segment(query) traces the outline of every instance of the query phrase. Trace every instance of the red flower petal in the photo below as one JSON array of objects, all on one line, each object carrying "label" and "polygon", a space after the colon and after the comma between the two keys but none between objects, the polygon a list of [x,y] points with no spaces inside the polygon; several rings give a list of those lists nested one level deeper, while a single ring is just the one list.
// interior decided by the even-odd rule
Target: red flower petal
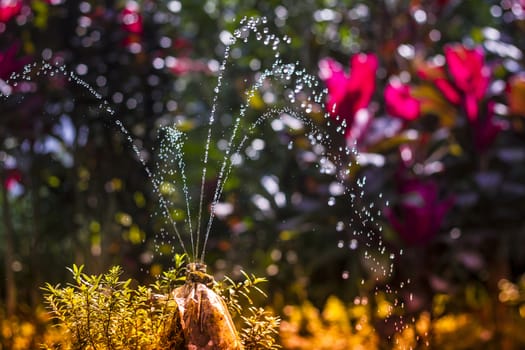
[{"label": "red flower petal", "polygon": [[8,21],[19,14],[21,10],[23,5],[22,0],[0,0],[0,22],[6,22]]},{"label": "red flower petal", "polygon": [[457,87],[465,94],[464,103],[465,110],[468,118],[471,122],[478,117],[479,111],[478,105],[484,96],[488,87],[490,78],[490,72],[484,63],[484,55],[481,48],[469,49],[461,45],[447,45],[444,49],[449,71]]},{"label": "red flower petal", "polygon": [[450,73],[459,89],[466,93],[472,93],[476,98],[481,99],[484,95],[488,86],[490,75],[488,69],[484,64],[484,55],[481,48],[468,49],[461,45],[447,45],[444,49],[446,59]]},{"label": "red flower petal", "polygon": [[8,170],[4,185],[5,187],[8,191],[12,190],[15,185],[21,182],[22,178],[22,176],[21,172],[17,169],[10,169],[12,170]]},{"label": "red flower petal", "polygon": [[387,114],[409,121],[417,119],[420,114],[420,101],[411,95],[411,89],[409,85],[398,83],[400,82],[392,82],[386,86],[384,94]]},{"label": "red flower petal", "polygon": [[319,75],[326,85],[328,90],[327,106],[328,112],[332,117],[346,120],[347,124],[347,133],[352,125],[354,117],[359,110],[367,107],[371,99],[375,89],[375,78],[378,62],[376,56],[372,54],[357,54],[352,57],[350,61],[351,70],[350,74],[346,74],[340,64],[331,58],[322,59],[319,63],[320,70]]},{"label": "red flower petal", "polygon": [[415,179],[410,179],[400,183],[399,192],[401,199],[397,207],[398,216],[394,215],[392,210],[386,211],[387,217],[393,227],[404,241],[409,244],[422,244],[426,243],[430,240],[438,233],[445,215],[450,209],[453,204],[453,198],[449,198],[441,201],[438,198],[438,187],[436,183],[431,181],[422,181]]},{"label": "red flower petal", "polygon": [[143,33],[143,20],[142,16],[139,11],[139,5],[134,1],[128,1],[125,6],[121,13],[121,17],[122,27],[127,32],[139,35]]},{"label": "red flower petal", "polygon": [[418,69],[418,75],[423,79],[435,84],[436,86],[450,103],[457,105],[461,104],[461,97],[455,87],[448,81],[446,77],[446,73],[443,67],[432,64],[428,63],[430,64],[425,64]]}]

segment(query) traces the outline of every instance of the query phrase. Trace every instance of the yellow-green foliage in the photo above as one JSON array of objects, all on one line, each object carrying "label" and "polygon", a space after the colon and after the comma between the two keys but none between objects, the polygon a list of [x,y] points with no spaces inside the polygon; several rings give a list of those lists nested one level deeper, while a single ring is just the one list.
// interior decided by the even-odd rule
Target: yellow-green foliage
[{"label": "yellow-green foliage", "polygon": [[275,343],[275,335],[276,337],[280,321],[277,317],[273,316],[261,308],[249,307],[251,316],[242,316],[246,326],[243,329],[241,333],[245,350],[251,350],[266,349],[271,350],[280,348],[280,346]]},{"label": "yellow-green foliage", "polygon": [[282,323],[280,336],[282,340],[282,344],[285,349],[302,350],[345,350],[352,349],[359,350],[378,349],[380,339],[371,323],[372,309],[366,304],[347,306],[336,297],[329,297],[322,312],[317,309],[308,301],[299,306],[288,306],[284,309],[287,319]]},{"label": "yellow-green foliage", "polygon": [[[143,286],[131,288],[131,280],[121,280],[122,269],[117,266],[110,269],[105,275],[88,275],[83,272],[83,267],[74,265],[70,270],[73,275],[74,282],[64,287],[48,285],[44,288],[46,294],[45,299],[59,327],[64,331],[62,339],[42,345],[47,349],[116,349],[179,349],[184,341],[175,301],[169,296],[173,289],[185,283],[185,256],[177,256],[174,269],[163,273],[161,278],[149,287]],[[250,303],[249,294],[254,289],[262,292],[256,285],[265,280],[244,274],[247,280],[237,283],[229,279],[213,285],[214,291],[222,297],[232,313],[239,313],[244,321],[246,327],[240,333],[241,339],[247,349],[277,349],[273,336],[277,333],[279,319],[270,315],[263,310],[246,306],[248,316],[242,316],[244,310],[238,296],[245,296]]]},{"label": "yellow-green foliage", "polygon": [[[46,327],[49,322],[49,313],[41,307],[37,307],[36,309],[30,310],[34,313],[21,313],[9,316],[0,308],[0,349],[20,350],[37,349],[42,342],[44,338],[48,339],[56,335],[55,331]],[[29,311],[28,307],[26,310]]]},{"label": "yellow-green foliage", "polygon": [[[284,308],[284,319],[281,325],[280,335],[283,348],[290,350],[371,350],[388,349],[395,350],[440,349],[444,350],[477,349],[525,349],[525,276],[516,283],[503,279],[498,282],[500,292],[497,298],[486,296],[480,286],[467,286],[466,290],[472,290],[463,296],[470,306],[456,309],[459,296],[435,294],[430,310],[402,318],[395,318],[403,313],[391,311],[393,306],[382,293],[377,293],[373,299],[357,298],[354,303],[346,304],[334,296],[328,299],[322,310],[317,309],[308,301],[296,306],[289,305]],[[390,316],[394,316],[393,322],[398,322],[394,333],[389,336],[379,329]]]}]

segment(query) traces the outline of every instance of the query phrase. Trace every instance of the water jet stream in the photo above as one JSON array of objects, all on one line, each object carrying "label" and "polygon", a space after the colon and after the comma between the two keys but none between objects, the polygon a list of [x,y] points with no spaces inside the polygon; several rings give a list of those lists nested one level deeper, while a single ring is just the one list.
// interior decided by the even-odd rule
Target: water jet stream
[{"label": "water jet stream", "polygon": [[[351,165],[357,163],[358,153],[355,145],[345,146],[332,143],[331,135],[311,117],[316,109],[326,111],[324,103],[326,91],[319,91],[319,83],[316,77],[310,75],[296,63],[285,63],[280,57],[280,45],[289,44],[289,38],[281,38],[269,32],[265,19],[250,18],[241,20],[241,27],[235,31],[226,47],[220,64],[205,133],[204,146],[198,196],[197,216],[193,217],[196,209],[191,206],[192,198],[184,161],[185,134],[174,126],[164,127],[164,138],[161,142],[160,159],[173,168],[167,169],[160,167],[160,178],[150,169],[142,154],[142,149],[135,143],[131,133],[115,115],[115,109],[93,88],[83,80],[63,66],[55,66],[46,62],[26,66],[21,73],[13,75],[7,83],[13,85],[33,79],[33,75],[51,76],[60,74],[85,90],[98,101],[98,110],[107,113],[131,147],[151,182],[154,192],[158,197],[163,217],[170,227],[184,253],[193,261],[205,262],[207,246],[216,214],[216,208],[224,194],[225,186],[235,166],[233,158],[243,150],[251,136],[266,122],[279,119],[285,124],[295,123],[305,127],[312,152],[312,157],[320,173],[332,176],[339,189],[337,193],[329,198],[328,205],[332,207],[341,197],[349,202],[349,212],[358,218],[360,222],[341,222],[341,227],[355,225],[354,236],[366,241],[367,249],[377,244],[381,256],[388,254],[381,239],[366,229],[367,224],[381,232],[380,222],[373,219],[381,213],[372,206],[358,210],[354,201],[363,199],[366,178],[357,179],[356,188],[349,182]],[[232,124],[219,165],[216,186],[214,190],[207,219],[203,218],[205,206],[206,186],[214,130],[218,119],[220,98],[228,67],[232,64],[232,49],[234,45],[247,43],[251,34],[255,35],[256,39],[275,53],[268,69],[256,71],[254,80],[245,91],[244,99]],[[164,177],[176,174],[180,177],[186,216],[184,222],[188,232],[184,233],[170,213],[170,199],[163,194]],[[266,103],[266,110],[252,121],[248,120],[250,107],[257,93],[266,88],[265,83],[283,92],[277,99],[286,105]],[[384,276],[392,275],[391,269],[386,271],[379,259],[366,251],[364,259],[369,259],[371,266]],[[331,131],[344,139],[345,127],[344,121],[334,126]],[[316,112],[321,115],[327,127],[331,127],[333,122],[326,112]],[[351,243],[352,250],[357,248],[356,240]],[[8,99],[8,95],[0,94],[1,99]],[[189,249],[185,244],[189,235]],[[379,239],[379,243],[373,242],[374,238]],[[167,157],[169,151],[173,158]]]}]

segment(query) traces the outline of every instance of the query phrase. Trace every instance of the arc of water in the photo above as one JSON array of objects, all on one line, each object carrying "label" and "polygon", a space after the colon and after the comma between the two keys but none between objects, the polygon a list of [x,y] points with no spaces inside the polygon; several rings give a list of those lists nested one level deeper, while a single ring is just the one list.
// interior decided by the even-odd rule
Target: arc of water
[{"label": "arc of water", "polygon": [[[240,21],[241,27],[234,31],[234,35],[230,38],[230,42],[226,44],[224,55],[219,70],[216,87],[214,89],[214,93],[208,126],[208,130],[204,153],[204,163],[201,180],[197,221],[196,238],[196,246],[195,250],[199,252],[201,229],[202,214],[204,202],[204,189],[207,172],[207,165],[211,140],[211,134],[217,111],[217,105],[219,93],[227,63],[230,57],[231,48],[241,37],[246,43],[250,31],[258,34],[258,41],[261,38],[257,28],[261,23],[264,24],[268,21],[265,17],[258,18],[252,17],[249,18],[245,17]],[[272,49],[276,50],[280,40],[273,35],[267,35],[267,46],[272,40]],[[204,257],[204,252],[210,229],[206,229],[203,247],[201,255],[195,258],[202,261]]]},{"label": "arc of water", "polygon": [[[249,135],[257,125],[261,123],[268,118],[279,113],[287,112],[297,117],[300,115],[291,109],[286,107],[266,112],[260,117],[250,126],[248,131],[235,148],[235,141],[241,120],[244,116],[251,99],[255,93],[262,85],[265,80],[271,77],[283,75],[289,78],[293,73],[300,77],[301,82],[303,82],[302,76],[304,72],[298,72],[294,69],[290,69],[290,65],[284,64],[279,60],[275,60],[271,70],[267,70],[261,74],[256,83],[254,83],[248,91],[248,98],[241,108],[239,115],[236,119],[232,133],[230,137],[219,174],[217,186],[212,201],[210,214],[205,233],[203,247],[200,255],[200,259],[204,259],[207,242],[215,215],[214,208],[221,196],[226,182],[232,169],[227,165],[231,162],[230,157],[234,148],[234,153],[240,151],[247,140]],[[312,129],[317,129],[313,124],[311,120],[298,117],[303,121],[307,123]],[[313,87],[310,79],[306,79],[309,88]],[[320,100],[318,97],[316,100]]]},{"label": "arc of water", "polygon": [[[240,152],[248,140],[251,133],[259,126],[268,119],[284,113],[291,115],[305,123],[313,132],[315,134],[322,134],[321,130],[312,122],[312,120],[303,116],[299,112],[288,107],[284,107],[280,108],[272,109],[259,116],[249,127],[243,138],[235,148],[234,153]],[[225,157],[223,161],[223,165],[221,169],[223,175],[219,177],[221,179],[216,189],[212,202],[212,208],[206,230],[205,240],[201,254],[201,258],[204,258],[207,239],[210,233],[214,217],[215,217],[213,209],[215,205],[219,200],[222,195],[224,188],[224,186],[232,170],[231,166],[228,167],[229,158]],[[324,156],[328,157],[332,156],[331,152],[327,152]],[[334,157],[339,159],[339,155],[334,155]],[[345,185],[345,191],[349,190]]]},{"label": "arc of water", "polygon": [[[226,166],[229,162],[227,155],[226,155],[223,161],[219,175],[219,179],[214,194],[212,201],[210,213],[205,233],[203,245],[200,256],[201,259],[204,259],[206,247],[209,235],[211,231],[212,224],[215,217],[215,207],[217,203],[223,192],[225,182],[226,182],[231,172],[231,167]],[[236,149],[236,152],[240,151],[240,150],[248,138],[246,135],[245,136]],[[269,117],[274,113],[268,112],[262,115],[258,120]],[[226,154],[230,154],[229,150]],[[230,151],[232,149],[229,147]]]},{"label": "arc of water", "polygon": [[[226,180],[224,177],[225,175],[225,170],[230,160],[229,160],[234,144],[241,121],[245,115],[249,104],[251,100],[255,95],[255,92],[260,88],[267,77],[272,76],[276,69],[281,64],[280,60],[276,60],[272,66],[272,69],[264,71],[248,91],[248,95],[247,100],[241,107],[239,114],[234,123],[234,127],[230,136],[230,139],[228,143],[218,177],[218,181],[212,201],[209,219],[205,230],[203,246],[199,258],[202,261],[205,255],[205,251],[213,220],[215,216],[214,211],[215,206],[219,199],[222,193],[222,189]],[[209,131],[211,133],[211,127]]]},{"label": "arc of water", "polygon": [[[292,75],[296,75],[302,83],[305,80],[309,88],[313,87],[312,81],[317,81],[313,77],[308,75],[308,79],[303,79],[303,75],[307,75],[304,71],[297,71],[294,64],[284,64],[281,60],[277,58],[272,65],[271,69],[265,70],[259,77],[256,82],[252,84],[247,94],[247,100],[241,107],[239,114],[234,123],[234,127],[225,153],[219,174],[217,184],[212,201],[210,213],[204,236],[204,241],[200,256],[201,261],[204,258],[206,246],[211,229],[214,217],[215,217],[214,208],[223,192],[224,185],[231,171],[231,167],[228,167],[233,148],[238,153],[247,139],[246,135],[235,149],[235,140],[240,126],[241,120],[245,115],[251,100],[255,95],[255,92],[261,88],[265,80],[272,77],[283,77],[290,79]],[[264,119],[273,114],[271,110],[270,112],[263,115]],[[315,99],[320,101],[320,97]],[[254,125],[249,128],[252,130]]]},{"label": "arc of water", "polygon": [[[251,100],[255,95],[255,93],[262,85],[265,80],[272,75],[276,68],[280,64],[280,60],[277,60],[274,64],[272,70],[268,70],[264,71],[248,91],[247,101],[243,105],[240,110],[239,114],[234,123],[234,127],[228,143],[219,173],[217,186],[216,187],[212,201],[210,213],[204,236],[203,246],[200,255],[200,259],[204,259],[206,246],[211,229],[213,220],[215,216],[214,209],[223,191],[224,185],[228,177],[231,170],[228,166],[233,148],[237,153],[242,147],[247,138],[246,134],[245,136],[236,149],[235,146],[235,140],[240,126],[241,120],[245,115],[249,104]],[[266,116],[265,118],[271,115],[273,113],[265,113],[262,117]],[[229,172],[225,170],[229,168]]]},{"label": "arc of water", "polygon": [[[203,169],[201,178],[201,182],[199,200],[196,234],[196,242],[194,251],[198,252],[200,241],[201,221],[203,208],[206,176],[207,174],[207,166],[211,141],[211,135],[216,113],[220,86],[221,86],[227,61],[229,57],[230,48],[236,41],[235,37],[232,37],[229,44],[226,46],[223,60],[220,66],[217,80],[217,84],[214,90],[214,95],[212,103],[212,107],[208,124],[208,131],[205,146],[203,164]],[[202,262],[202,259],[195,255],[194,258]]]}]

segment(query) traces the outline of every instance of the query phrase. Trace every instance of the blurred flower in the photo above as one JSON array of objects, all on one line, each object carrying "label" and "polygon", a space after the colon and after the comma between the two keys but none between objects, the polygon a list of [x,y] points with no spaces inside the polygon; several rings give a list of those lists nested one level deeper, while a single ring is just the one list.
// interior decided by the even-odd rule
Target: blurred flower
[{"label": "blurred flower", "polygon": [[484,62],[484,54],[480,47],[471,49],[459,44],[444,46],[445,56],[448,72],[451,79],[449,79],[444,67],[429,63],[420,66],[418,72],[421,77],[435,84],[449,102],[456,105],[462,105],[465,110],[468,119],[471,121],[475,120],[479,114],[479,104],[486,92],[489,84],[490,76],[490,71]]},{"label": "blurred flower", "polygon": [[8,192],[9,194],[13,196],[17,196],[23,193],[22,178],[22,174],[18,169],[14,168],[12,169],[6,169],[6,177],[4,181],[4,187]]},{"label": "blurred flower", "polygon": [[190,73],[199,72],[208,74],[213,72],[208,61],[201,59],[195,59],[190,57],[193,47],[192,42],[184,38],[174,38],[172,47],[176,52],[178,56],[168,56],[163,59],[166,67],[173,73],[177,75],[184,75]]},{"label": "blurred flower", "polygon": [[443,66],[438,65],[431,63],[425,62],[418,67],[418,75],[423,79],[427,80],[436,86],[441,92],[446,99],[451,103],[457,105],[461,104],[461,97],[458,92],[450,82],[447,78],[446,72]]},{"label": "blurred flower", "polygon": [[193,47],[192,42],[184,38],[175,38],[173,41],[173,49],[177,50],[180,54],[188,54],[192,48]]},{"label": "blurred flower", "polygon": [[205,62],[197,60],[192,59],[188,57],[169,57],[169,59],[166,59],[166,65],[170,71],[177,75],[184,75],[193,72],[200,72],[209,73],[210,71],[208,66]]},{"label": "blurred flower", "polygon": [[525,116],[525,75],[515,75],[510,78],[508,83],[507,96],[509,110],[510,114],[517,115]]},{"label": "blurred flower", "polygon": [[421,109],[420,101],[412,95],[412,90],[410,86],[402,83],[396,79],[387,84],[384,94],[387,114],[409,121],[415,120],[419,117]]},{"label": "blurred flower", "polygon": [[0,53],[0,80],[7,80],[13,72],[19,71],[25,64],[29,63],[30,59],[29,57],[24,57],[19,59],[15,56],[20,48],[20,42],[15,42],[5,51]]},{"label": "blurred flower", "polygon": [[340,118],[345,122],[347,134],[351,132],[351,128],[355,117],[358,111],[366,108],[369,104],[375,89],[375,76],[378,64],[377,57],[373,54],[361,54],[354,55],[351,59],[350,64],[351,70],[350,74],[345,73],[342,66],[337,62],[330,58],[322,59],[319,63],[320,70],[319,75],[326,85],[328,90],[327,109],[331,117],[336,118]]},{"label": "blurred flower", "polygon": [[19,14],[21,10],[23,5],[22,0],[0,0],[0,22],[6,22],[8,21]]},{"label": "blurred flower", "polygon": [[120,16],[122,27],[123,30],[129,34],[123,39],[123,45],[127,47],[134,53],[139,53],[141,50],[141,45],[140,43],[143,32],[143,18],[140,12],[139,4],[135,1],[127,1],[124,8],[121,13]]},{"label": "blurred flower", "polygon": [[499,132],[504,128],[503,124],[498,122],[494,120],[494,110],[495,102],[488,102],[486,112],[483,116],[483,118],[479,118],[471,123],[473,128],[474,142],[475,147],[478,152],[484,152],[491,146]]},{"label": "blurred flower", "polygon": [[[490,147],[499,132],[503,129],[503,125],[494,120],[494,102],[488,102],[486,110],[482,110],[481,106],[490,82],[490,71],[484,60],[484,53],[480,47],[471,49],[459,44],[452,44],[444,47],[447,72],[444,66],[427,63],[420,65],[418,72],[421,77],[435,85],[449,102],[458,106],[462,106],[470,125],[475,149],[479,152],[484,152]],[[445,114],[446,118],[441,119],[446,122],[452,114],[444,109],[441,103],[435,104],[436,100],[424,98],[432,95],[422,89],[416,89],[415,95],[421,99],[423,113],[438,114]],[[521,98],[514,97],[515,105],[523,104]],[[437,110],[433,111],[438,106],[442,113]],[[519,95],[519,87],[515,93]]]},{"label": "blurred flower", "polygon": [[477,118],[479,113],[479,103],[483,98],[489,85],[490,73],[489,69],[484,63],[484,55],[481,48],[468,49],[462,45],[447,45],[444,49],[449,71],[455,83],[456,87],[463,92],[463,103],[467,116],[471,121]]},{"label": "blurred flower", "polygon": [[139,35],[143,33],[143,20],[142,16],[139,11],[139,6],[137,2],[133,1],[128,1],[125,6],[121,13],[122,28],[127,32]]},{"label": "blurred flower", "polygon": [[406,243],[415,245],[427,243],[438,233],[444,217],[451,207],[454,199],[450,198],[440,201],[438,198],[438,187],[436,183],[432,181],[424,181],[416,179],[406,179],[399,185],[400,202],[396,208],[387,210],[386,215],[392,226]]},{"label": "blurred flower", "polygon": [[9,190],[13,188],[16,184],[21,182],[21,174],[19,170],[17,169],[12,169],[8,171],[7,176],[5,180],[5,185],[4,183],[5,188]]}]

